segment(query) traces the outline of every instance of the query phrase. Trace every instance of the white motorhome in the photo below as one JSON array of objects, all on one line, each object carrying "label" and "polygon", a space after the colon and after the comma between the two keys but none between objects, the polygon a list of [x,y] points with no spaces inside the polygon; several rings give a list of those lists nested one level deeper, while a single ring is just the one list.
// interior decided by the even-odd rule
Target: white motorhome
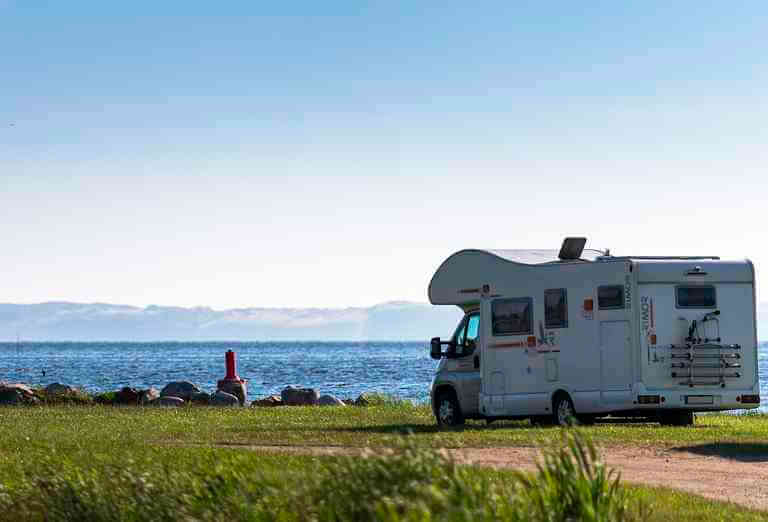
[{"label": "white motorhome", "polygon": [[431,304],[458,306],[466,313],[450,341],[432,340],[431,356],[440,360],[430,392],[438,424],[462,424],[466,418],[529,418],[535,421],[565,424],[576,418],[584,423],[607,415],[640,416],[675,425],[693,424],[693,412],[757,408],[760,402],[757,360],[755,272],[749,260],[722,260],[717,257],[663,257],[641,256],[614,257],[605,252],[584,250],[585,238],[567,238],[560,250],[461,250],[444,261],[433,276],[428,291]]}]

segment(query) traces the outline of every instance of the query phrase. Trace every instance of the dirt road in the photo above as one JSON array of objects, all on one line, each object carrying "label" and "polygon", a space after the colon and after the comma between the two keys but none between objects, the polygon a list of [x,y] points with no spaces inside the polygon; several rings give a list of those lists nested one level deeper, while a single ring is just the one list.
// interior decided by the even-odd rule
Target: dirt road
[{"label": "dirt road", "polygon": [[[768,510],[768,455],[750,456],[727,448],[706,446],[681,449],[657,449],[638,447],[610,447],[600,448],[600,452],[607,464],[621,472],[622,480],[645,485],[670,487],[693,493],[716,500],[729,501],[757,509]],[[539,449],[530,447],[496,447],[492,448],[468,448],[445,450],[460,463],[499,468],[532,469],[539,454]],[[360,448],[333,446],[260,446],[245,445],[236,447],[261,451],[307,455],[359,455],[367,451]],[[221,446],[234,447],[227,443]]]}]

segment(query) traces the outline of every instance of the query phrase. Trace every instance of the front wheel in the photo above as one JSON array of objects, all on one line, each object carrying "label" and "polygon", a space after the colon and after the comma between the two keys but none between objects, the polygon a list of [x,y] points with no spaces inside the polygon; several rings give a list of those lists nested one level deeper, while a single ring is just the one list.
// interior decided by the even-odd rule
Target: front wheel
[{"label": "front wheel", "polygon": [[464,420],[458,401],[453,393],[445,392],[438,395],[437,401],[435,405],[435,414],[438,425],[443,426],[456,426],[464,424]]},{"label": "front wheel", "polygon": [[564,394],[560,394],[553,400],[553,420],[556,425],[563,426],[568,426],[573,425],[576,418],[576,412],[570,397]]}]

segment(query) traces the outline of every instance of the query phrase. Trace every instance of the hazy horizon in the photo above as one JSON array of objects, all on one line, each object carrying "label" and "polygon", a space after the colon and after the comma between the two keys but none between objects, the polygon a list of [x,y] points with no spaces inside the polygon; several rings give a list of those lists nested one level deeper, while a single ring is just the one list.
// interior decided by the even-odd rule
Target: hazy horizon
[{"label": "hazy horizon", "polygon": [[[423,341],[435,336],[447,338],[451,335],[463,312],[456,306],[435,306],[425,303],[399,301],[378,304],[370,307],[316,308],[297,307],[279,308],[251,307],[217,310],[207,307],[180,307],[155,305],[143,307],[97,303],[54,302],[35,304],[16,304],[0,303],[0,342],[15,342],[17,338],[25,341],[130,342],[299,341]],[[768,303],[760,303],[758,307],[758,341],[768,340]]]}]

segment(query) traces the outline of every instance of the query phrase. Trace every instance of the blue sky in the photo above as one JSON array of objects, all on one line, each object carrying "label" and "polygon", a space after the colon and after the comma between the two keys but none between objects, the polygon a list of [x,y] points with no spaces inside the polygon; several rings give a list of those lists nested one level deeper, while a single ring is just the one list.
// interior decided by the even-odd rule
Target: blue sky
[{"label": "blue sky", "polygon": [[582,234],[619,254],[699,254],[747,257],[768,268],[768,243],[764,240],[767,153],[768,6],[760,2],[703,5],[695,2],[596,3],[419,3],[297,2],[268,6],[253,2],[59,3],[0,1],[0,217],[2,302],[36,302],[54,299],[144,304],[232,306],[352,306],[394,299],[424,300],[430,275],[445,256],[464,247],[557,247],[564,234]]}]

